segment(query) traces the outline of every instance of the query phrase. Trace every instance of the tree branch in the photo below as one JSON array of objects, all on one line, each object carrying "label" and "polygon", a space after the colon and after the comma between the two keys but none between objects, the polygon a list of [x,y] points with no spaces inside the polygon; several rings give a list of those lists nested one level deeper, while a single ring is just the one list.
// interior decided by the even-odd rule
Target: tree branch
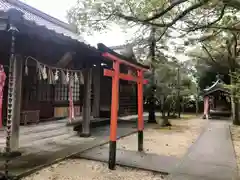
[{"label": "tree branch", "polygon": [[238,0],[222,0],[223,2],[224,3],[231,7],[235,8],[236,9],[240,10],[240,1]]},{"label": "tree branch", "polygon": [[157,19],[161,17],[171,10],[176,6],[183,3],[189,1],[187,0],[178,0],[178,1],[171,3],[171,5],[162,11],[158,13],[157,13],[151,17],[144,20],[144,21],[148,22],[149,21],[153,21],[151,20]]},{"label": "tree branch", "polygon": [[[137,23],[141,23],[145,25],[150,25],[158,27],[169,27],[175,24],[176,22],[184,17],[190,12],[202,6],[208,2],[210,0],[200,0],[199,2],[189,7],[183,11],[172,20],[171,22],[167,23],[156,23],[150,22],[149,18],[147,19],[140,19],[130,16],[128,16],[118,12],[114,15],[118,16],[120,18]],[[158,16],[159,19],[162,16]],[[156,19],[158,18],[153,18],[153,17],[151,18]]]},{"label": "tree branch", "polygon": [[237,44],[238,46],[237,41],[237,37],[235,33],[232,33],[233,37],[232,42],[233,40],[233,50],[234,60],[236,58],[237,54]]},{"label": "tree branch", "polygon": [[227,27],[215,26],[211,26],[207,28],[210,29],[217,29],[226,30],[233,31],[240,32],[240,28],[231,27]]},{"label": "tree branch", "polygon": [[156,42],[160,41],[166,32],[167,32],[168,28],[169,27],[166,27],[163,32],[162,32],[160,36],[156,41]]},{"label": "tree branch", "polygon": [[126,1],[127,4],[132,15],[135,16],[135,14],[133,10],[129,1]]},{"label": "tree branch", "polygon": [[202,29],[205,29],[211,26],[220,21],[223,17],[225,13],[226,5],[224,5],[218,18],[215,20],[205,25],[200,26],[193,29],[189,29],[188,32],[191,32]]},{"label": "tree branch", "polygon": [[202,47],[205,51],[213,63],[218,64],[214,59],[211,54],[208,50],[203,43],[201,43]]},{"label": "tree branch", "polygon": [[195,39],[193,40],[198,41],[202,42],[207,41],[214,37],[215,37],[223,31],[219,30],[215,32],[210,35],[203,37],[202,37],[199,39]]}]

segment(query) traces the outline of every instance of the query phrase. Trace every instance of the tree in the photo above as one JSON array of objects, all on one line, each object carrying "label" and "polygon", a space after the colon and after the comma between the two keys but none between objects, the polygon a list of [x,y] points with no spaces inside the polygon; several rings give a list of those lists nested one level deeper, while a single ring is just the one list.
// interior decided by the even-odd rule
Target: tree
[{"label": "tree", "polygon": [[[215,60],[210,57],[217,57],[217,53],[220,59],[228,59],[228,62],[236,62],[232,60],[237,57],[234,51],[234,37],[236,40],[236,34],[240,31],[239,22],[239,13],[240,5],[239,0],[165,0],[161,1],[157,0],[120,0],[116,1],[110,0],[92,0],[80,1],[72,8],[70,10],[68,14],[69,22],[76,25],[78,28],[80,33],[95,31],[102,31],[110,27],[114,23],[122,26],[128,29],[134,29],[136,33],[130,43],[135,46],[135,50],[143,53],[139,53],[139,57],[146,63],[150,63],[151,65],[158,62],[152,62],[152,57],[148,50],[151,45],[149,42],[149,37],[153,28],[156,30],[155,36],[156,42],[156,46],[154,55],[160,64],[159,57],[166,57],[169,50],[169,39],[182,38],[186,43],[175,46],[175,51],[184,52],[187,46],[197,42],[202,44],[201,49],[203,48],[205,57],[201,57],[200,59]],[[227,42],[219,43],[218,42],[226,38],[223,32],[230,33],[232,38]],[[225,52],[227,47],[228,55],[221,57],[216,51],[217,49]],[[231,72],[235,71],[234,66],[231,64]],[[228,46],[219,47],[219,44],[224,44]],[[216,63],[225,69],[222,63]],[[211,39],[215,37],[219,37],[214,41]],[[211,63],[216,65],[215,61],[212,61]]]},{"label": "tree", "polygon": [[[86,26],[99,30],[104,29],[109,26],[113,22],[119,23],[119,20],[122,20],[128,23],[133,24],[138,24],[154,26],[159,27],[170,27],[175,25],[179,20],[184,21],[190,25],[194,25],[198,24],[199,20],[207,25],[211,25],[218,21],[223,16],[222,13],[218,13],[219,11],[215,14],[213,10],[225,9],[227,7],[233,7],[238,10],[237,1],[229,0],[195,0],[191,1],[187,0],[164,0],[160,1],[156,0],[121,0],[117,1],[109,0],[88,0],[86,1],[78,1],[76,5],[70,9],[68,15],[70,22],[76,23],[82,26],[78,28],[84,31]],[[209,21],[209,17],[203,17],[210,13],[212,16],[218,14],[218,18],[210,22]],[[202,19],[192,19],[190,18],[192,14],[195,15],[197,14]],[[204,12],[204,14],[199,15],[199,12]],[[81,27],[85,27],[83,30]],[[204,22],[207,18],[208,20]]]},{"label": "tree", "polygon": [[229,89],[235,92],[236,99],[239,101],[240,101],[240,73],[238,69],[236,72],[231,74],[230,76],[232,76],[232,79],[235,79],[235,83],[236,84],[232,85],[227,86]]},{"label": "tree", "polygon": [[[160,61],[160,59],[155,66],[155,78],[156,82],[155,86],[156,90],[155,95],[155,101],[157,101],[157,103],[161,108],[163,122],[162,123],[163,126],[167,125],[171,125],[170,124],[168,120],[171,117],[177,118],[176,113],[178,109],[178,95],[179,89],[177,88],[180,86],[180,93],[179,93],[181,101],[182,107],[184,103],[188,103],[190,99],[190,97],[194,95],[195,93],[194,88],[195,90],[195,83],[191,80],[193,80],[191,76],[188,75],[191,74],[187,71],[183,64],[181,64],[173,59],[169,58],[165,58],[165,59]],[[148,96],[151,89],[150,85],[147,85],[145,91],[145,96]],[[177,69],[179,69],[180,74],[181,78],[180,79],[179,86],[178,85],[178,80],[177,76],[178,72]]]},{"label": "tree", "polygon": [[238,80],[237,76],[238,72],[237,70],[240,66],[239,62],[240,50],[239,41],[240,33],[227,30],[222,30],[217,33],[219,34],[214,34],[211,38],[206,41],[202,42],[201,47],[201,51],[195,51],[194,56],[195,58],[200,60],[202,64],[208,65],[212,70],[220,74],[226,75],[226,74],[230,75],[231,80],[229,88],[230,88],[231,92],[232,106],[233,124],[238,125],[240,125],[239,112],[239,101],[237,93],[238,85]]},{"label": "tree", "polygon": [[156,46],[155,33],[156,35],[156,29],[153,27],[151,31],[150,38],[150,42],[149,55],[151,58],[151,62],[150,64],[152,69],[151,82],[150,88],[151,88],[149,96],[149,105],[148,110],[149,114],[148,118],[148,122],[156,122],[155,109],[156,104],[155,99],[156,84],[155,81],[155,69],[156,71],[155,62]]}]

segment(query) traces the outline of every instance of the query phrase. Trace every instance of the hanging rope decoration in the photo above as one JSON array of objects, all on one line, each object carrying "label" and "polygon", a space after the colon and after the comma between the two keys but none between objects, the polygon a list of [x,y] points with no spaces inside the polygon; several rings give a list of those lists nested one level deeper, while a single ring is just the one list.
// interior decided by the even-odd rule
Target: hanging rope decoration
[{"label": "hanging rope decoration", "polygon": [[33,61],[36,63],[37,73],[40,81],[41,80],[47,80],[49,84],[55,84],[60,81],[61,84],[68,84],[70,83],[70,79],[73,79],[73,82],[79,82],[80,84],[84,84],[84,80],[82,72],[82,70],[74,70],[61,68],[50,66],[46,64],[40,62],[36,59],[30,56],[28,56],[25,60],[25,75],[28,75],[29,72],[28,67],[28,63],[29,61]]}]

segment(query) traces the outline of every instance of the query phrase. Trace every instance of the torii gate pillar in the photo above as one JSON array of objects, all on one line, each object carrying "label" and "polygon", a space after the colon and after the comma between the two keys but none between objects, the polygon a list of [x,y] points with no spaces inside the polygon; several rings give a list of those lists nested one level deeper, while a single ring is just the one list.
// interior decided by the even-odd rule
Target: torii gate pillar
[{"label": "torii gate pillar", "polygon": [[[113,70],[105,69],[104,70],[104,75],[112,77],[112,95],[111,112],[110,133],[110,137],[109,158],[109,169],[113,170],[115,169],[116,161],[116,150],[117,128],[118,111],[119,97],[119,79],[123,80],[132,81],[136,82],[138,85],[138,135],[138,151],[143,151],[143,131],[144,127],[143,114],[143,84],[147,83],[143,76],[143,71],[147,69],[134,65],[126,61],[120,59],[108,53],[104,53],[103,56],[113,61]],[[120,64],[123,64],[135,69],[137,72],[137,77],[134,76],[129,73],[127,74],[120,73]]]}]

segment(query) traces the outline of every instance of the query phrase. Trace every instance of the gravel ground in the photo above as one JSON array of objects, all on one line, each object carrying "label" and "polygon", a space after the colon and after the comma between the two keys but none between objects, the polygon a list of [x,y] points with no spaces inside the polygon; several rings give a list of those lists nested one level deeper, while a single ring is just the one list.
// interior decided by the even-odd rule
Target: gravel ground
[{"label": "gravel ground", "polygon": [[239,169],[240,171],[240,127],[238,126],[232,125],[230,128],[231,130],[233,141],[235,151],[237,160],[238,172],[240,176]]},{"label": "gravel ground", "polygon": [[151,172],[117,166],[115,171],[112,171],[108,170],[108,165],[104,163],[99,162],[80,159],[81,160],[67,160],[63,162],[53,165],[23,179],[24,180],[142,180],[140,179],[147,180],[163,180],[164,176],[163,175]]},{"label": "gravel ground", "polygon": [[[24,180],[137,180],[141,179],[146,180],[163,180],[165,176],[160,174],[154,173],[149,171],[145,171],[136,169],[117,166],[116,170],[112,171],[108,170],[108,165],[104,163],[95,161],[91,161],[82,159],[75,160],[67,160],[44,169],[23,179]],[[190,145],[195,141],[197,137],[200,134],[202,127],[208,122],[200,119],[191,119],[189,120],[183,119],[181,120],[170,120],[173,126],[170,128],[162,128],[157,124],[153,125],[149,125],[145,128],[144,133],[144,146],[146,152],[159,154],[166,155],[170,155],[180,157],[184,155]],[[120,139],[117,144],[119,149],[136,150],[137,148],[137,134]]]},{"label": "gravel ground", "polygon": [[[171,120],[172,127],[168,128],[162,128],[157,124],[145,127],[144,132],[144,148],[145,152],[171,156],[182,157],[186,152],[190,146],[194,143],[207,121],[206,120],[196,119],[185,119]],[[117,145],[117,149],[133,150],[137,150],[137,134],[135,134],[118,140]],[[109,145],[104,145],[106,148]]]}]

